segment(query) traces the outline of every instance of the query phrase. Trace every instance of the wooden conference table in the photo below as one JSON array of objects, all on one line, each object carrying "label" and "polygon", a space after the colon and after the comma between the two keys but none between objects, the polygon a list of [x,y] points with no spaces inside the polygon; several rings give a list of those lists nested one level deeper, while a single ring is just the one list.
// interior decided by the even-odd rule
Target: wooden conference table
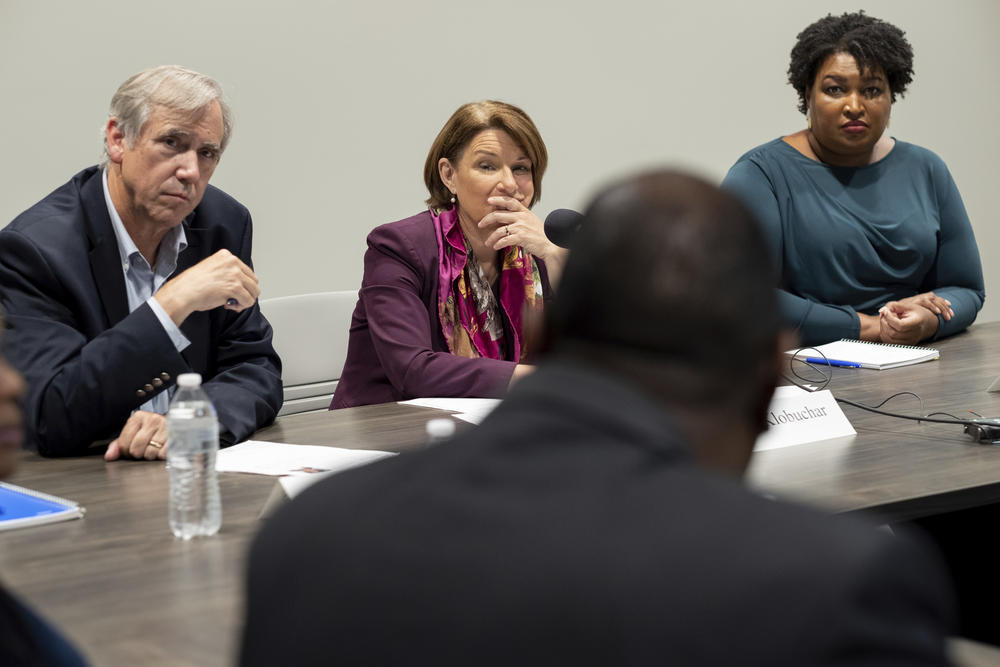
[{"label": "wooden conference table", "polygon": [[[797,499],[839,512],[865,510],[875,512],[888,522],[911,519],[1000,501],[1000,446],[977,443],[963,433],[963,426],[910,421],[882,416],[844,405],[842,409],[857,431],[857,436],[759,452],[753,458],[748,475],[751,484],[779,496]],[[836,397],[874,406],[897,392],[910,391],[922,397],[901,396],[884,405],[883,410],[917,416],[942,411],[961,418],[972,418],[970,410],[985,417],[1000,417],[1000,394],[985,391],[1000,375],[1000,322],[973,326],[969,331],[931,345],[941,351],[941,360],[883,371],[864,369],[834,368],[829,388]]]},{"label": "wooden conference table", "polygon": [[[227,665],[235,659],[243,603],[242,580],[246,549],[259,524],[258,516],[276,485],[275,478],[229,474],[220,475],[224,522],[219,536],[185,543],[172,537],[167,526],[167,473],[163,464],[138,462],[105,463],[100,457],[45,460],[26,452],[12,482],[76,500],[87,508],[86,519],[0,533],[0,579],[68,634],[96,665]],[[907,422],[844,408],[859,434],[855,437],[765,451],[756,455],[748,476],[751,484],[776,495],[803,500],[837,512],[871,510],[889,519],[903,519],[1000,500],[1000,447],[973,443],[957,426]],[[924,413],[939,409],[963,416],[969,408],[986,416],[1000,416],[1000,395],[983,391],[1000,373],[1000,323],[975,326],[968,332],[936,344],[942,360],[889,371],[835,369],[831,388],[836,395],[871,404],[902,389],[922,395]],[[425,420],[444,413],[427,408],[388,404],[346,410],[286,416],[256,434],[255,439],[401,451],[422,441]],[[913,398],[899,398],[886,407],[915,415],[922,411]]]}]

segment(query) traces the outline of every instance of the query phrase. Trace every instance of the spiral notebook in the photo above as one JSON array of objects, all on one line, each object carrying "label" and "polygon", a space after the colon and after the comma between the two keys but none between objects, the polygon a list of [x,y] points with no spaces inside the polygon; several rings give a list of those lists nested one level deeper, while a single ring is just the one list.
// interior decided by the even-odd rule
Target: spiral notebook
[{"label": "spiral notebook", "polygon": [[0,482],[0,531],[79,518],[85,514],[85,509],[75,502],[8,483]]},{"label": "spiral notebook", "polygon": [[884,370],[921,363],[938,359],[940,355],[939,350],[926,347],[885,344],[846,339],[814,347],[790,350],[786,353],[794,356],[798,359],[821,365],[825,363],[824,358],[832,365],[837,366],[857,367]]}]

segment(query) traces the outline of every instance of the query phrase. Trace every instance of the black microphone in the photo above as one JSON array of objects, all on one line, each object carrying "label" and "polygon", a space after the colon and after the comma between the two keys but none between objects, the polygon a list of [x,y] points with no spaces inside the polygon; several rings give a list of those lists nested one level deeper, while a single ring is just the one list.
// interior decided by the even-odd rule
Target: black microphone
[{"label": "black microphone", "polygon": [[558,246],[565,248],[570,247],[582,222],[583,214],[569,209],[555,209],[548,214],[544,222],[544,232],[551,242]]}]

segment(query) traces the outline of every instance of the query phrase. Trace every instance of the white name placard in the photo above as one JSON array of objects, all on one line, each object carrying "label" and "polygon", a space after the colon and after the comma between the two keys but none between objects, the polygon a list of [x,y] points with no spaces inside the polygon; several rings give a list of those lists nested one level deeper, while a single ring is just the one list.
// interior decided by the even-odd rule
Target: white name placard
[{"label": "white name placard", "polygon": [[857,434],[829,390],[808,392],[796,387],[777,387],[768,408],[766,417],[768,429],[759,436],[755,444],[754,451],[759,451],[824,440]]}]

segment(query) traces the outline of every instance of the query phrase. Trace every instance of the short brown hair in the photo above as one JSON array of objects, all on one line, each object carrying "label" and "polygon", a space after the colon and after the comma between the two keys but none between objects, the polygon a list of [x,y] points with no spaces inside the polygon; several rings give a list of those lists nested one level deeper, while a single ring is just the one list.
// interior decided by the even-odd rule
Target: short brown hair
[{"label": "short brown hair", "polygon": [[547,149],[534,123],[523,110],[511,104],[492,100],[464,104],[455,111],[438,134],[429,151],[424,170],[424,179],[430,195],[426,202],[430,208],[439,210],[449,207],[452,194],[441,180],[438,165],[441,158],[446,158],[455,165],[460,158],[462,153],[472,139],[484,129],[502,129],[524,150],[531,163],[534,192],[528,207],[533,206],[540,198],[542,177],[547,166]]}]

